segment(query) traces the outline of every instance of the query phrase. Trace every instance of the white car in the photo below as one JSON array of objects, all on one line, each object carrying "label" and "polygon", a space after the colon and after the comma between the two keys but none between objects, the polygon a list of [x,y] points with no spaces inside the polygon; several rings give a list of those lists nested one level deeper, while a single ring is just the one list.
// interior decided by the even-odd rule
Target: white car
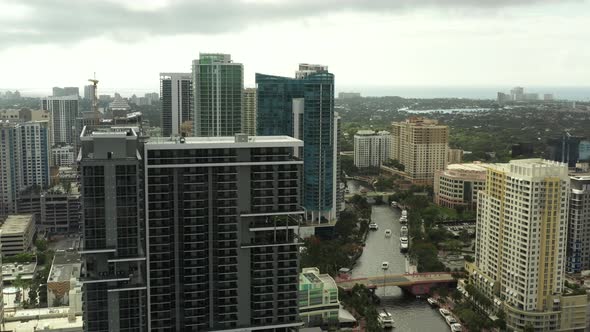
[{"label": "white car", "polygon": [[387,270],[389,268],[389,264],[386,260],[385,262],[382,262],[382,266],[381,266],[383,270]]},{"label": "white car", "polygon": [[391,237],[392,233],[393,232],[389,229],[386,229],[385,232],[385,236],[387,237]]},{"label": "white car", "polygon": [[372,230],[378,230],[378,225],[375,223],[370,223],[369,225],[369,229]]}]

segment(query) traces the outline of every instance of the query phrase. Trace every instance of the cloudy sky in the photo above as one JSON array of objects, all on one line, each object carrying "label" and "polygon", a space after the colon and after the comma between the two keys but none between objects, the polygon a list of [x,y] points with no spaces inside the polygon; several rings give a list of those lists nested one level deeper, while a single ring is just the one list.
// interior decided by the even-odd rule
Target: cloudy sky
[{"label": "cloudy sky", "polygon": [[124,96],[132,92],[140,94],[159,89],[158,72],[190,71],[191,62],[201,52],[231,53],[234,61],[245,64],[245,86],[254,86],[254,72],[292,76],[299,61],[326,64],[335,75],[339,89],[367,91],[367,87],[384,86],[555,86],[590,86],[590,1],[579,0],[240,0],[0,0],[0,89],[19,89],[30,94],[45,94],[54,86],[83,86],[96,71],[102,92],[121,91]]}]

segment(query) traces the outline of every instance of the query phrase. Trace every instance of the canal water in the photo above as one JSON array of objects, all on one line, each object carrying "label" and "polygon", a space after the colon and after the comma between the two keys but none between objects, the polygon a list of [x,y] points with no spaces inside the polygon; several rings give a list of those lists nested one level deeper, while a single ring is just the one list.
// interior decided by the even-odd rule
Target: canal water
[{"label": "canal water", "polygon": [[[388,261],[389,265],[388,274],[406,273],[409,267],[405,254],[401,254],[399,240],[400,226],[399,221],[400,211],[385,205],[372,206],[372,219],[380,228],[376,231],[370,231],[363,253],[352,270],[352,278],[383,275],[382,262]],[[426,332],[450,331],[448,327],[438,312],[427,304],[426,299],[417,299],[410,295],[404,295],[399,287],[378,287],[375,294],[381,298],[380,310],[384,308],[391,313],[395,320],[395,331]],[[348,181],[347,185],[351,193],[356,193],[362,188],[369,188],[356,181]],[[386,229],[390,229],[393,233],[391,237],[385,237],[384,233]]]}]

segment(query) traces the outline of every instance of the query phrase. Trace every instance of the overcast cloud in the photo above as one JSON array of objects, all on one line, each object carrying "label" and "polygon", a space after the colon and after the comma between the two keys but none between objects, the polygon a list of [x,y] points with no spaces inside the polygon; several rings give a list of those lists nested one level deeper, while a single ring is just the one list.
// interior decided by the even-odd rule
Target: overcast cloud
[{"label": "overcast cloud", "polygon": [[582,0],[228,0],[193,1],[166,0],[0,0],[0,89],[17,89],[34,94],[47,94],[52,86],[82,86],[97,71],[101,92],[138,92],[158,91],[158,72],[190,71],[191,62],[201,52],[229,52],[234,60],[245,65],[245,86],[254,86],[254,72],[292,76],[298,62],[325,63],[336,76],[337,89],[359,89],[369,86],[472,86],[557,85],[561,86],[588,85],[590,50],[590,4]]}]

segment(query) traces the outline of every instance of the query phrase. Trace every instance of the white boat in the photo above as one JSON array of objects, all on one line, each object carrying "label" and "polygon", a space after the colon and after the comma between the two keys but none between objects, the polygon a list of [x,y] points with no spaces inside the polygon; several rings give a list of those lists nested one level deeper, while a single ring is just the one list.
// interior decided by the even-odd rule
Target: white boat
[{"label": "white boat", "polygon": [[400,237],[400,251],[404,252],[408,250],[408,246],[409,246],[408,242],[408,238],[406,237]]},{"label": "white boat", "polygon": [[402,224],[406,224],[407,222],[407,217],[400,217],[399,221],[401,225]]},{"label": "white boat", "polygon": [[370,223],[369,225],[369,229],[372,230],[378,230],[378,225],[375,223]]},{"label": "white boat", "polygon": [[463,331],[462,326],[462,325],[458,323],[454,323],[450,325],[451,329],[452,332],[461,332]]},{"label": "white boat", "polygon": [[402,236],[403,237],[408,235],[408,227],[404,225],[402,227],[401,225],[400,232],[400,236]]},{"label": "white boat", "polygon": [[379,323],[382,328],[393,328],[395,322],[391,314],[385,310],[382,311],[384,312],[379,313],[379,315],[378,319]]},{"label": "white boat", "polygon": [[389,229],[386,229],[385,232],[385,236],[387,237],[391,237],[392,233],[393,232]]},{"label": "white boat", "polygon": [[451,312],[449,310],[442,308],[440,310],[439,308],[439,313],[444,317],[445,317],[451,314]]},{"label": "white boat", "polygon": [[399,204],[395,201],[392,201],[391,203],[391,207],[392,207],[396,208],[398,205]]},{"label": "white boat", "polygon": [[438,306],[438,301],[434,298],[431,297],[427,299],[428,304],[434,307]]},{"label": "white boat", "polygon": [[383,270],[387,270],[389,266],[389,263],[387,261],[383,261],[385,262],[382,262],[382,266],[381,266]]},{"label": "white boat", "polygon": [[403,217],[407,218],[408,215],[407,210],[402,210],[401,215],[401,217]]},{"label": "white boat", "polygon": [[450,325],[457,323],[457,320],[451,315],[447,315],[449,316],[445,316],[445,318],[446,322]]}]

